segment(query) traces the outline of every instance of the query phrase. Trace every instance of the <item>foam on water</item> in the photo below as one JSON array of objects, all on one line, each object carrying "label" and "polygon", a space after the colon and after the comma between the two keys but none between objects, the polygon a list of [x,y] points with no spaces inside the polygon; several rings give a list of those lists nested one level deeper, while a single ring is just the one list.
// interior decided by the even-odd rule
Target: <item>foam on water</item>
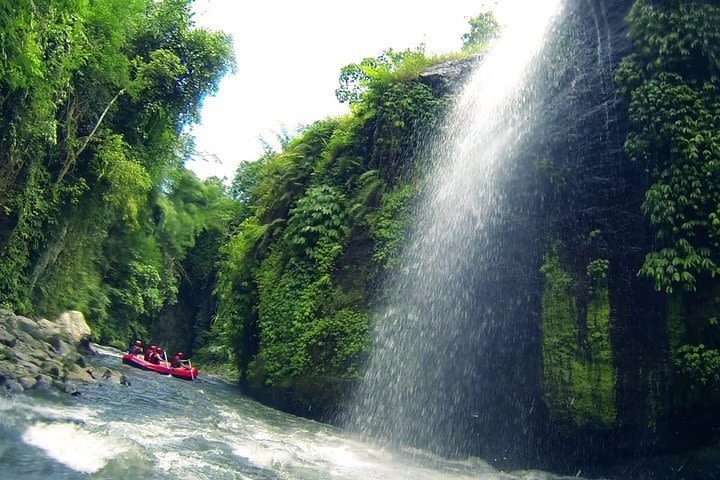
[{"label": "foam on water", "polygon": [[122,446],[116,441],[112,441],[104,437],[84,431],[79,425],[68,423],[56,423],[50,424],[38,423],[26,429],[22,436],[22,440],[27,444],[41,449],[51,458],[78,472],[85,473],[95,473],[102,469],[109,460],[125,452],[126,448]]}]

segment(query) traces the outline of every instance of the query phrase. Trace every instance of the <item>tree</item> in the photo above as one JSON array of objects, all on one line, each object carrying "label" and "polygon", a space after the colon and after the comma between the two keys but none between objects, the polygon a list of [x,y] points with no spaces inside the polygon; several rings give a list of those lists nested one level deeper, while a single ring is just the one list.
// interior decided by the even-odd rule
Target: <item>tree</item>
[{"label": "tree", "polygon": [[484,12],[475,17],[470,18],[468,22],[470,26],[470,32],[463,34],[462,39],[462,51],[467,52],[476,52],[484,50],[492,39],[496,38],[499,34],[500,28],[492,12]]}]

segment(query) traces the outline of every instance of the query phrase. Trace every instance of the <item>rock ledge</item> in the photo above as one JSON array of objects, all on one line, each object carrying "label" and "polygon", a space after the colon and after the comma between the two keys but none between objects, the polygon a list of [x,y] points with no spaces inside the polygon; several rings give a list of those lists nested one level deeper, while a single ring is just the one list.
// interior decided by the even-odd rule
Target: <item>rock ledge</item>
[{"label": "rock ledge", "polygon": [[53,394],[60,392],[76,395],[80,394],[78,387],[97,385],[100,379],[128,385],[124,376],[105,368],[96,372],[85,356],[94,354],[90,344],[91,332],[81,312],[71,311],[61,314],[56,321],[41,319],[37,321],[15,314],[8,310],[0,309],[0,385],[6,392],[17,393],[27,390],[44,391]]}]

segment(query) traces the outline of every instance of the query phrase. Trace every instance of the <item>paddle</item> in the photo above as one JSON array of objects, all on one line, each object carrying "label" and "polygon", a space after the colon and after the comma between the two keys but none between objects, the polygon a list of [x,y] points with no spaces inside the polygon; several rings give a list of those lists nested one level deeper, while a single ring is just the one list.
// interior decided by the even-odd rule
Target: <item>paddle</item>
[{"label": "paddle", "polygon": [[192,368],[191,362],[188,358],[188,367],[189,365],[192,380],[194,381],[195,378],[194,375]]},{"label": "paddle", "polygon": [[164,349],[163,351],[163,355],[164,359],[165,367],[168,368],[167,376],[171,376],[170,369],[171,367],[167,359],[166,351]]}]

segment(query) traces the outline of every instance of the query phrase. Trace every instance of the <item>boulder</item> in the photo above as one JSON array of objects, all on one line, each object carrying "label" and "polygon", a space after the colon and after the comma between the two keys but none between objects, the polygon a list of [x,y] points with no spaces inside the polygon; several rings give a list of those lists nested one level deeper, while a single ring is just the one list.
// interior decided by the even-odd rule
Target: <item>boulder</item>
[{"label": "boulder", "polygon": [[73,347],[73,346],[66,342],[60,334],[55,334],[49,339],[49,343],[57,354],[64,357],[77,352],[77,347]]},{"label": "boulder", "polygon": [[55,323],[59,326],[60,330],[69,338],[71,339],[73,344],[79,345],[89,342],[91,338],[91,331],[82,313],[78,311],[69,311],[62,313]]},{"label": "boulder", "polygon": [[45,375],[40,375],[36,378],[36,382],[33,389],[43,391],[47,390],[51,387],[53,379]]},{"label": "boulder", "polygon": [[10,347],[14,347],[17,341],[17,338],[0,325],[0,344]]},{"label": "boulder", "polygon": [[33,339],[38,340],[44,339],[44,334],[43,329],[39,326],[37,322],[28,318],[21,316],[15,316],[16,325],[15,329],[20,331],[17,333],[24,332],[30,335]]},{"label": "boulder", "polygon": [[37,321],[38,327],[43,334],[43,337],[47,338],[61,333],[59,325],[46,319],[41,319]]},{"label": "boulder", "polygon": [[[41,319],[37,321],[14,314],[8,310],[0,309],[0,385],[7,391],[17,393],[29,390],[41,391],[56,396],[58,392],[79,396],[79,385],[95,385],[99,382],[94,375],[90,364],[83,355],[95,353],[90,345],[91,331],[82,313],[75,311],[65,312],[55,321]],[[125,376],[106,368],[101,377],[106,381],[126,385],[130,385]]]},{"label": "boulder", "polygon": [[65,380],[70,383],[78,383],[93,384],[97,383],[94,377],[86,370],[77,365],[76,365],[69,369]]},{"label": "boulder", "polygon": [[22,385],[18,382],[14,380],[6,380],[5,384],[4,382],[4,387],[9,391],[13,393],[19,393],[24,391]]},{"label": "boulder", "polygon": [[26,390],[29,390],[33,388],[37,382],[36,378],[30,377],[21,377],[19,380],[20,385]]},{"label": "boulder", "polygon": [[87,361],[84,356],[80,355],[79,354],[75,362],[77,365],[85,369],[88,368],[88,364]]}]

